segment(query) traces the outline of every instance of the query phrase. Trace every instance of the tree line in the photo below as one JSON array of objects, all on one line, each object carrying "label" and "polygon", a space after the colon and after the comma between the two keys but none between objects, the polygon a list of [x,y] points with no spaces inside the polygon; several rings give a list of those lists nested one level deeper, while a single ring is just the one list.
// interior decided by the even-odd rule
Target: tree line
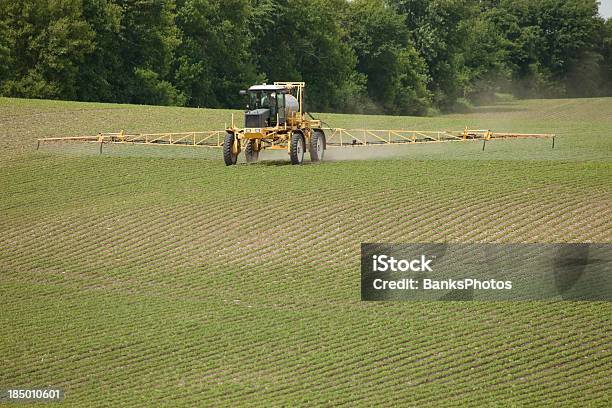
[{"label": "tree line", "polygon": [[498,93],[511,93],[519,97],[579,97],[612,95],[612,20],[599,17],[597,0],[138,0],[0,0],[0,92],[3,96],[204,107],[243,107],[244,101],[237,92],[255,83],[278,81],[306,81],[308,109],[316,111],[423,115],[436,110],[456,110],[470,104],[489,101]]}]

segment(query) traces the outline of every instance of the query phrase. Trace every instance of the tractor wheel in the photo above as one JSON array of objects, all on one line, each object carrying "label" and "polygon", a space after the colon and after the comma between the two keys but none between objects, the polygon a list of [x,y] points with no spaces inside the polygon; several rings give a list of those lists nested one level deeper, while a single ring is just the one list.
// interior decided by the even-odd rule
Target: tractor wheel
[{"label": "tractor wheel", "polygon": [[224,161],[227,166],[235,165],[237,161],[238,153],[234,152],[234,148],[235,136],[233,133],[227,133],[224,140],[223,145],[223,155]]},{"label": "tractor wheel", "polygon": [[313,130],[310,142],[310,157],[312,162],[322,161],[324,156],[325,146],[325,135],[323,131],[318,129]]},{"label": "tractor wheel", "polygon": [[290,146],[290,157],[292,165],[300,164],[303,162],[305,146],[304,138],[302,134],[298,132],[293,132],[291,137]]},{"label": "tractor wheel", "polygon": [[260,150],[256,150],[256,146],[257,141],[253,139],[251,139],[247,141],[245,149],[245,158],[247,163],[253,163],[258,161],[259,151]]}]

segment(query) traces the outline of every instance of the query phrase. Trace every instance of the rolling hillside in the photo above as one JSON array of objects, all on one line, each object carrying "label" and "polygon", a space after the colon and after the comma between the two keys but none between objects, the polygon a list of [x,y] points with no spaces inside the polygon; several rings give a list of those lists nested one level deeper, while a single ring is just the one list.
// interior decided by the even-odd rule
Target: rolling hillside
[{"label": "rolling hillside", "polygon": [[0,325],[0,384],[17,388],[47,385],[65,388],[67,405],[153,406],[317,405],[498,406],[607,406],[610,402],[611,353],[609,344],[612,307],[605,302],[446,302],[364,303],[359,298],[359,247],[361,242],[612,242],[612,98],[518,101],[479,109],[473,113],[427,118],[321,114],[322,119],[337,127],[460,129],[466,126],[505,131],[558,133],[555,150],[547,140],[494,141],[482,152],[480,144],[409,146],[374,152],[357,148],[329,151],[330,162],[292,167],[284,154],[268,156],[262,163],[225,168],[218,150],[135,146],[107,146],[100,157],[96,145],[48,145],[35,152],[37,137],[94,134],[100,131],[184,131],[222,128],[231,111],[28,100],[0,98]]}]

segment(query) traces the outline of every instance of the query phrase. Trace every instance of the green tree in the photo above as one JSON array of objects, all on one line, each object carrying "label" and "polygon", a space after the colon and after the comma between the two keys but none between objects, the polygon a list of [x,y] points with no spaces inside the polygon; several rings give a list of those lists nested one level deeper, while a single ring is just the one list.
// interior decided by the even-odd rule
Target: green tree
[{"label": "green tree", "polygon": [[261,79],[256,73],[255,62],[250,54],[250,49],[252,36],[249,30],[249,23],[252,11],[249,0],[181,0],[178,4],[177,26],[182,36],[182,43],[178,50],[174,76],[177,86],[187,97],[187,103],[191,106],[224,107],[237,107],[243,103],[238,94],[239,90]]},{"label": "green tree", "polygon": [[513,90],[518,96],[587,96],[612,94],[612,23],[598,16],[597,0],[188,0],[0,0],[0,95],[153,104],[219,107],[237,107],[244,103],[236,91],[257,82],[285,80],[306,81],[307,109],[402,114],[423,114],[431,104],[443,109],[455,108],[459,97],[481,102],[500,90]]},{"label": "green tree", "polygon": [[356,59],[352,50],[343,40],[345,34],[340,23],[346,3],[344,0],[266,0],[254,2],[255,7],[262,7],[266,12],[259,11],[254,14],[251,25],[254,38],[251,54],[256,61],[260,72],[264,73],[268,81],[306,81],[307,108],[312,111],[333,110],[348,110],[347,101],[359,98],[363,92],[363,81],[354,71]]},{"label": "green tree", "polygon": [[109,0],[84,0],[83,5],[83,16],[90,26],[94,34],[94,46],[92,51],[86,55],[83,62],[80,66],[79,75],[78,99],[86,101],[96,101],[113,102],[117,101],[126,102],[130,99],[125,94],[121,96],[117,93],[120,91],[119,79],[127,75],[123,68],[123,62],[117,44],[121,44],[121,37],[123,10],[121,6]]},{"label": "green tree", "polygon": [[[8,22],[4,20],[0,19],[0,87],[8,77],[10,73],[10,68],[12,67],[13,63],[11,56],[11,49],[10,36]],[[0,5],[0,11],[2,10]]]},{"label": "green tree", "polygon": [[465,98],[477,103],[488,102],[494,100],[494,93],[505,89],[508,85],[511,73],[506,62],[508,55],[509,41],[503,37],[495,25],[491,24],[488,10],[484,10],[475,17],[465,20],[461,24],[465,26],[463,30],[466,34],[464,41],[461,68],[459,75],[459,85]]},{"label": "green tree", "polygon": [[80,0],[25,0],[17,2],[0,1],[0,13],[2,22],[0,28],[3,32],[3,42],[0,46],[4,71],[0,88],[3,95],[20,97],[73,99],[77,97],[79,65],[83,62],[85,57],[93,48],[93,32],[82,16],[82,5]]},{"label": "green tree", "polygon": [[464,52],[469,25],[464,23],[472,18],[478,10],[477,2],[462,0],[392,0],[388,1],[405,17],[405,24],[419,53],[425,60],[430,78],[429,88],[433,94],[434,104],[443,109],[448,109],[452,107],[458,97],[462,96],[465,79],[461,78],[461,73],[464,72],[465,60]]},{"label": "green tree", "polygon": [[602,86],[603,84],[602,94],[608,96],[612,96],[612,17],[603,24],[602,31],[602,35],[599,47],[600,47],[600,51],[603,57],[602,70]]},{"label": "green tree", "polygon": [[552,96],[572,95],[578,89],[586,89],[587,82],[577,88],[571,84],[582,81],[577,77],[585,79],[593,72],[592,66],[599,64],[600,57],[596,54],[595,45],[598,23],[598,6],[596,0],[500,0],[495,13],[491,13],[491,22],[495,24],[501,34],[510,42],[508,64],[512,71],[517,92],[523,96],[541,95]]},{"label": "green tree", "polygon": [[588,47],[580,51],[580,58],[573,63],[565,79],[567,94],[571,96],[612,96],[612,20],[606,21],[602,19],[598,19],[595,37],[592,43],[592,47]]},{"label": "green tree", "polygon": [[175,56],[175,52],[180,43],[180,34],[175,24],[175,5],[173,0],[118,0],[117,4],[122,8],[121,29],[119,35],[119,41],[114,45],[117,49],[121,64],[120,69],[124,74],[112,79],[115,97],[119,100],[133,103],[175,105],[181,105],[185,103],[185,96],[176,89],[172,82],[172,66]]},{"label": "green tree", "polygon": [[380,107],[382,112],[394,114],[423,114],[429,106],[429,94],[426,88],[428,79],[426,65],[413,46],[404,18],[392,8],[377,0],[356,0],[350,4],[347,18],[348,40],[357,56],[357,70],[367,78],[367,87],[369,96]]}]

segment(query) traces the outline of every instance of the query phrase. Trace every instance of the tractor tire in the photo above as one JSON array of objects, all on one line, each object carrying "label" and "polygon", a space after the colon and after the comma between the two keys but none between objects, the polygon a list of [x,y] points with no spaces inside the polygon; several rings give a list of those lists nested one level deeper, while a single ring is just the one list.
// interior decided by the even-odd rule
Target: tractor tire
[{"label": "tractor tire", "polygon": [[259,150],[256,150],[256,141],[252,139],[251,139],[247,141],[245,149],[245,158],[247,163],[254,163],[258,161],[259,154]]},{"label": "tractor tire", "polygon": [[226,166],[235,165],[237,161],[238,154],[233,152],[233,147],[235,139],[235,134],[227,132],[223,144],[223,156]]},{"label": "tractor tire", "polygon": [[294,165],[302,164],[304,156],[305,146],[304,136],[299,132],[293,132],[291,137],[290,144],[290,155],[291,163]]},{"label": "tractor tire", "polygon": [[323,131],[319,129],[313,130],[310,142],[310,157],[312,162],[318,162],[323,160],[326,144],[325,135]]}]

